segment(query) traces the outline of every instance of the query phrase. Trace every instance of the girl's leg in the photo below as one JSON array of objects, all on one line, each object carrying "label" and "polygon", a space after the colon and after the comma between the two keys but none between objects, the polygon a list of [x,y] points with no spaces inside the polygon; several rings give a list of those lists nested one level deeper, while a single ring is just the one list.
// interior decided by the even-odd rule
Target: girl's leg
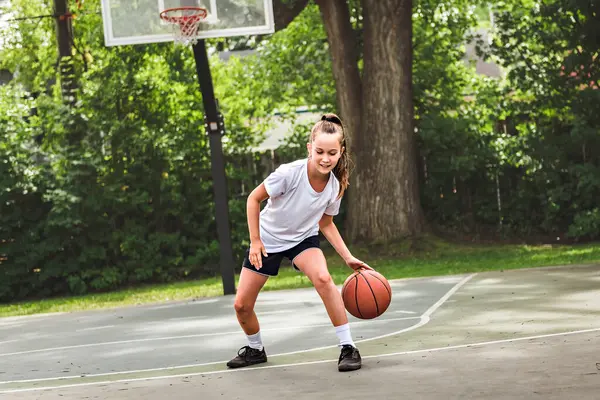
[{"label": "girl's leg", "polygon": [[238,368],[266,362],[267,358],[266,353],[262,345],[259,322],[254,311],[254,307],[258,294],[269,277],[252,271],[246,268],[242,268],[235,301],[234,306],[237,318],[248,339],[249,345],[243,347],[238,351],[238,355],[227,363],[228,368]]},{"label": "girl's leg", "polygon": [[328,271],[325,258],[322,252],[319,248],[310,248],[297,255],[292,262],[310,279],[318,293],[322,299],[331,321],[336,329],[336,334],[340,340],[341,350],[338,366],[338,371],[353,371],[361,368],[361,357],[352,340],[345,307],[340,293],[334,283]]},{"label": "girl's leg", "polygon": [[324,304],[330,319],[334,326],[337,327],[348,323],[348,319],[341,295],[334,283],[327,268],[326,260],[322,252],[319,248],[311,248],[304,251],[294,258],[293,262],[309,279],[313,284]]},{"label": "girl's leg", "polygon": [[268,279],[268,276],[262,275],[249,270],[246,268],[242,268],[238,285],[234,306],[237,318],[241,327],[248,336],[253,335],[258,333],[260,329],[259,323],[256,315],[254,311],[256,300],[260,291]]}]

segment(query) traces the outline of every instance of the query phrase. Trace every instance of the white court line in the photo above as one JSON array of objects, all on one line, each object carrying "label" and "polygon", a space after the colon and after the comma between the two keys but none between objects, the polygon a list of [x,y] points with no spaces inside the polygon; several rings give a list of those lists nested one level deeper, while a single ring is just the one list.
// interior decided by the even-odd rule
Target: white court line
[{"label": "white court line", "polygon": [[264,312],[256,311],[257,315],[261,316],[266,315],[285,314],[292,314],[297,316],[298,314],[298,312],[294,310],[274,310],[272,311],[266,311]]},{"label": "white court line", "polygon": [[189,317],[177,317],[166,319],[169,321],[173,321],[190,320],[203,320],[205,319],[201,316],[191,316]]},{"label": "white court line", "polygon": [[104,329],[111,328],[115,327],[115,325],[106,325],[108,326],[103,326],[95,327],[85,328],[77,330],[76,332],[88,331]]},{"label": "white court line", "polygon": [[[442,297],[419,317],[420,321],[416,324],[404,329],[394,332],[369,338],[355,341],[355,344],[376,340],[404,333],[418,328],[426,324],[430,321],[430,316],[461,287],[475,276],[477,274],[472,274],[465,277],[454,286]],[[331,346],[326,346],[277,354],[276,356],[290,355],[334,348],[338,347],[338,345],[329,345]]]},{"label": "white court line", "polygon": [[[441,298],[433,305],[420,317],[410,317],[380,320],[371,320],[351,322],[350,325],[365,323],[369,323],[398,320],[420,319],[419,323],[407,328],[392,333],[356,341],[354,343],[361,343],[400,334],[415,329],[428,323],[430,319],[430,315],[461,287],[477,274],[471,274],[460,281],[454,286]],[[219,364],[223,364],[227,361],[214,362],[179,366],[168,367],[140,370],[126,371],[98,374],[92,374],[84,376],[86,377],[94,377],[116,375],[128,373],[135,373],[159,371],[164,371],[182,368],[199,367]],[[45,381],[82,378],[81,375],[56,378],[44,378],[29,380],[10,381],[0,382],[0,385],[15,383],[21,383]],[[303,353],[318,350],[339,347],[336,345],[327,346],[296,351],[271,355],[268,357],[273,357]],[[275,328],[267,330],[297,329],[299,327],[287,327],[285,328]],[[317,326],[330,326],[330,324],[320,324]],[[214,333],[209,335],[225,334],[223,333]]]},{"label": "white court line", "polygon": [[[297,316],[298,312],[293,310],[282,310],[268,311],[262,312],[258,310],[255,310],[255,311],[257,315],[262,317],[263,316],[277,314],[291,314]],[[191,316],[189,317],[176,317],[167,319],[170,321],[187,320],[205,320],[205,318],[201,316]]]},{"label": "white court line", "polygon": [[0,323],[0,327],[6,323],[12,324],[16,323],[20,323],[28,319],[34,319],[53,318],[60,315],[66,314],[66,312],[52,312],[48,313],[44,313],[27,315],[21,315],[6,317],[2,317],[2,323]]},{"label": "white court line", "polygon": [[[17,380],[0,382],[0,385],[19,383],[27,383],[47,381],[74,379],[85,377],[87,378],[116,375],[137,373],[161,371],[185,368],[199,367],[226,363],[226,361],[218,361],[216,362],[183,365],[168,367],[164,367],[148,369],[121,371],[106,373],[79,375],[55,377],[51,378],[43,378],[24,380]],[[402,318],[395,318],[367,321],[359,321],[349,322],[353,326],[358,324],[362,324],[378,322],[385,322],[405,320],[419,319],[422,317],[404,317]],[[321,324],[298,326],[294,326],[278,328],[265,329],[262,331],[271,331],[318,327],[331,327],[331,323]],[[277,354],[269,355],[269,357],[273,357],[291,354],[294,353],[281,353]],[[227,333],[222,332],[220,333],[205,334],[213,336],[223,335]],[[312,351],[312,349],[297,351],[302,352]],[[367,341],[372,339],[365,339],[361,341]],[[239,331],[234,332],[228,332],[231,333],[239,333]],[[336,345],[330,347],[338,347]]]},{"label": "white court line", "polygon": [[[193,338],[228,335],[242,334],[242,331],[239,329],[234,331],[216,332],[201,334],[186,335],[165,337],[149,338],[107,342],[94,343],[48,348],[39,349],[0,354],[0,357],[4,357],[36,353],[80,348],[93,347],[121,344],[127,344],[143,342],[186,339]],[[309,328],[320,327],[330,327],[332,323],[325,323],[321,324],[299,325],[263,329],[262,332]],[[367,321],[354,321],[349,324],[353,325],[371,323],[381,323],[404,320],[418,319],[421,317],[401,317],[399,318],[392,318]],[[1,385],[6,382],[0,382]]]},{"label": "white court line", "polygon": [[220,301],[220,298],[216,298],[212,299],[200,300],[192,301],[192,300],[184,302],[176,302],[172,304],[166,304],[151,306],[142,306],[141,308],[148,310],[159,310],[163,309],[179,307],[184,306],[194,306],[199,305],[210,304],[215,303]]},{"label": "white court line", "polygon": [[[286,368],[326,363],[330,363],[337,362],[337,359],[327,359],[314,361],[265,366],[261,366],[248,368],[228,369],[205,372],[200,372],[172,375],[167,375],[154,377],[136,378],[97,382],[93,382],[55,386],[7,390],[5,391],[0,390],[0,394],[7,394],[12,393],[62,389],[75,387],[79,387],[99,385],[106,385],[118,383],[128,383],[142,381],[148,381],[164,379],[221,374],[251,372],[256,370]],[[451,346],[399,352],[368,356],[361,357],[364,359],[374,359],[405,355],[436,352],[474,347],[482,347],[488,345],[517,342],[561,336],[565,336],[585,333],[600,332],[600,327],[591,329],[572,331],[516,338],[498,340]]]},{"label": "white court line", "polygon": [[417,313],[413,311],[401,310],[396,310],[398,311],[393,311],[393,313],[410,314],[415,314]]}]

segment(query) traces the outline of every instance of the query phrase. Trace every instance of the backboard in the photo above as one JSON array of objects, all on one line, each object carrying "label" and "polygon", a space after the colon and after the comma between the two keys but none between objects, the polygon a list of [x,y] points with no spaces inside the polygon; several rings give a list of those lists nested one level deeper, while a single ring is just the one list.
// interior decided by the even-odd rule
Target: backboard
[{"label": "backboard", "polygon": [[274,27],[272,0],[101,0],[105,40],[106,46],[112,46],[173,41],[172,27],[160,19],[160,14],[164,9],[189,6],[202,7],[208,11],[207,23],[202,23],[197,37],[202,38],[255,35],[273,33]]}]

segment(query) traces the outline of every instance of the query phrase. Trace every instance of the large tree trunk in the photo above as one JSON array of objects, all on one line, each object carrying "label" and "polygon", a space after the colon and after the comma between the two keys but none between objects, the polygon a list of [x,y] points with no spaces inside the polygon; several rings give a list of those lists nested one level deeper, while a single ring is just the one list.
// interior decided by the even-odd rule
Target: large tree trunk
[{"label": "large tree trunk", "polygon": [[364,68],[362,86],[362,129],[354,141],[356,168],[354,186],[350,189],[348,230],[350,240],[386,242],[421,233],[424,221],[419,196],[415,135],[413,127],[412,70],[412,0],[364,0]]},{"label": "large tree trunk", "polygon": [[349,137],[350,146],[352,146],[352,139],[360,130],[361,122],[361,80],[358,65],[357,38],[352,28],[347,0],[316,0],[320,10],[327,34],[332,62],[332,66],[336,87],[337,104],[340,116],[343,121]]}]

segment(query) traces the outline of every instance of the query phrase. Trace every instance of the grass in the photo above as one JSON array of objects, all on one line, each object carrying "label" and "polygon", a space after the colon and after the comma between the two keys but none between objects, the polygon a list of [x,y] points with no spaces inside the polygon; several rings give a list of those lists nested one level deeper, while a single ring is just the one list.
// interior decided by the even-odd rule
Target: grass
[{"label": "grass", "polygon": [[[496,270],[501,270],[584,263],[600,263],[600,244],[574,245],[469,245],[444,242],[437,240],[425,239],[409,250],[406,244],[385,247],[353,248],[355,255],[370,265],[389,279],[457,274]],[[68,312],[119,307],[218,296],[222,294],[222,284],[219,276],[202,280],[143,286],[114,292],[72,297],[55,298],[37,301],[0,305],[0,317],[27,315],[43,313]],[[302,274],[296,272],[287,264],[283,264],[279,276],[268,280],[264,290],[275,290],[311,287],[310,281]],[[325,251],[331,275],[337,284],[343,283],[351,271],[332,250],[326,248]]]}]

